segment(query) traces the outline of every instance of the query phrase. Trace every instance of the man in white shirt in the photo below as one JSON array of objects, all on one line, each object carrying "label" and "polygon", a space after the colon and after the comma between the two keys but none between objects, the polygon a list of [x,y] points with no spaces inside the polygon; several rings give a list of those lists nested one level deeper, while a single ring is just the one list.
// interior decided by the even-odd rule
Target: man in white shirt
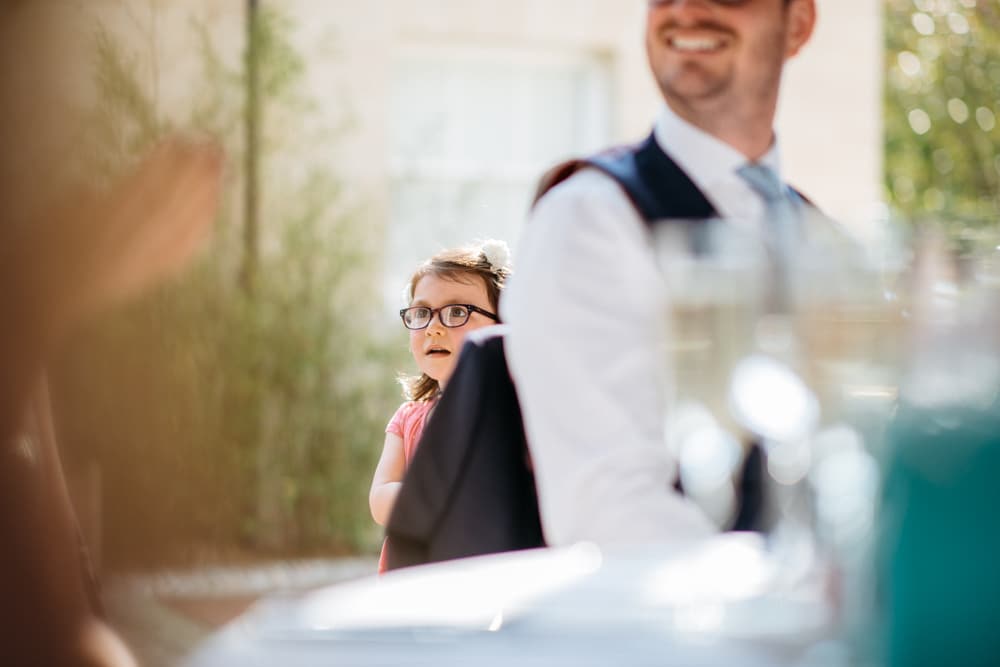
[{"label": "man in white shirt", "polygon": [[[549,191],[535,207],[519,247],[516,271],[501,303],[501,315],[510,327],[506,343],[508,363],[518,389],[535,472],[543,529],[551,546],[588,539],[603,544],[685,540],[710,535],[717,529],[700,510],[674,490],[675,464],[663,440],[666,330],[663,320],[666,298],[643,221],[615,179],[595,169],[584,169]],[[815,0],[649,0],[646,30],[647,57],[666,104],[654,127],[654,142],[674,161],[723,218],[758,219],[764,214],[765,201],[736,171],[749,163],[764,165],[780,175],[773,124],[782,67],[809,39],[815,20]]]}]

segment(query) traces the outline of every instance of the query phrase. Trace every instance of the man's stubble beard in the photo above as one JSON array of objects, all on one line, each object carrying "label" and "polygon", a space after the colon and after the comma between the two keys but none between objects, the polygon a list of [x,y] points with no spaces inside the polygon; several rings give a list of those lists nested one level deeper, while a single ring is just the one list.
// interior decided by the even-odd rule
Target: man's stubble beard
[{"label": "man's stubble beard", "polygon": [[714,74],[695,64],[685,64],[672,73],[657,78],[657,84],[662,97],[676,113],[695,125],[711,131],[725,113],[732,96],[729,93],[733,80],[733,73]]},{"label": "man's stubble beard", "polygon": [[724,98],[727,90],[732,84],[733,77],[731,73],[721,74],[714,74],[696,64],[687,64],[681,66],[678,71],[670,75],[659,78],[657,82],[661,93],[666,100],[673,101],[693,108],[702,105],[710,105],[713,100]]},{"label": "man's stubble beard", "polygon": [[765,115],[767,123],[773,122],[774,108],[781,79],[784,61],[784,51],[785,31],[783,27],[760,42],[755,54],[754,62],[766,64],[759,79],[748,81],[741,90],[735,66],[726,71],[713,72],[695,63],[680,64],[672,70],[656,77],[656,83],[664,100],[680,115],[697,126],[710,131],[720,130]]}]

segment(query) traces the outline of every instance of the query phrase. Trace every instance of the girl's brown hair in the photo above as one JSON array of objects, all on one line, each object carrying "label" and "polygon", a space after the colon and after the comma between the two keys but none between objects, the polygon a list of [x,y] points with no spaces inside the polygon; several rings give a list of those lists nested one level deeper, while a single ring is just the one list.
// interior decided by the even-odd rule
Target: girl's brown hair
[{"label": "girl's brown hair", "polygon": [[[410,305],[416,287],[420,280],[429,275],[453,281],[474,284],[476,280],[483,280],[492,312],[497,312],[500,294],[510,273],[509,254],[506,244],[501,241],[489,240],[472,245],[443,250],[421,263],[413,273],[407,285],[406,302]],[[408,399],[415,401],[430,400],[440,392],[439,382],[425,374],[418,376],[400,376],[400,382]]]}]

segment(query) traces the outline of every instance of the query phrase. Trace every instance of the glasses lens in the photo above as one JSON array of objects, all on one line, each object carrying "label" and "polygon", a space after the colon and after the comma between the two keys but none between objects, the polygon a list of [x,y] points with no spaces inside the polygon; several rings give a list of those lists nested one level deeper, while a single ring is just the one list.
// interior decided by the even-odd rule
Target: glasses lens
[{"label": "glasses lens", "polygon": [[405,310],[403,314],[404,325],[408,328],[413,329],[418,329],[427,326],[431,315],[430,309],[425,307],[413,307]]},{"label": "glasses lens", "polygon": [[441,312],[442,323],[448,327],[458,327],[464,325],[469,318],[470,312],[465,306],[459,305],[450,305],[444,307]]}]

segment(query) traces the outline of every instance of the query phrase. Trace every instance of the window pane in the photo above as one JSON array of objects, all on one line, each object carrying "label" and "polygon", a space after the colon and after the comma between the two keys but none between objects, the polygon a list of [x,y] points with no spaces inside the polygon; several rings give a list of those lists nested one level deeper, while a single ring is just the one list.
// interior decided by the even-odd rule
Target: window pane
[{"label": "window pane", "polygon": [[414,265],[439,249],[482,238],[501,238],[515,245],[539,174],[559,160],[591,151],[607,143],[609,132],[609,63],[589,53],[556,53],[498,49],[424,49],[405,53],[395,68],[392,94],[390,161],[392,168],[391,214],[387,253],[387,295],[395,300]]}]

